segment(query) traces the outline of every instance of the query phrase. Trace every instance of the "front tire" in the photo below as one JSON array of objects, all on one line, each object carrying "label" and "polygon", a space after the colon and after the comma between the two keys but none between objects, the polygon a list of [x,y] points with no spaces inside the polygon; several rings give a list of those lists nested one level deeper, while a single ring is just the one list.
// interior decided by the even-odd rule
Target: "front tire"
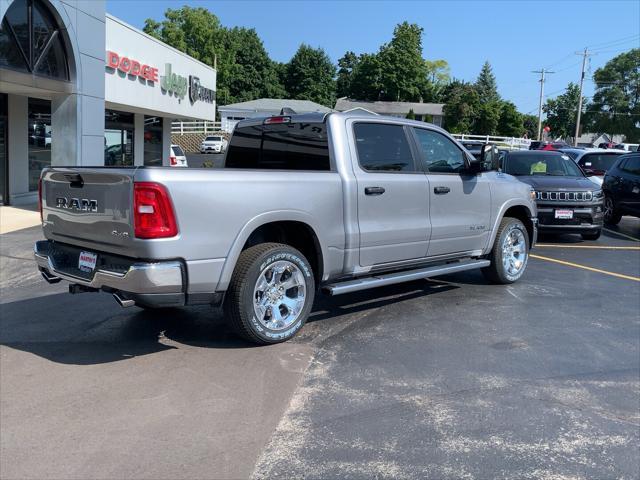
[{"label": "front tire", "polygon": [[511,284],[518,280],[523,274],[526,268],[529,256],[529,237],[525,226],[520,220],[510,217],[504,217],[499,225],[495,241],[488,259],[491,261],[491,265],[482,269],[482,272],[487,280],[493,283],[502,284]]},{"label": "front tire", "polygon": [[225,316],[233,329],[238,335],[251,342],[262,345],[283,342],[293,337],[305,323],[313,304],[315,289],[315,282],[313,272],[309,262],[302,253],[289,245],[274,243],[265,243],[248,248],[242,252],[236,265],[224,303]]},{"label": "front tire", "polygon": [[605,195],[604,204],[604,210],[603,219],[605,224],[612,225],[617,225],[621,220],[621,214],[617,212],[613,200],[610,195]]}]

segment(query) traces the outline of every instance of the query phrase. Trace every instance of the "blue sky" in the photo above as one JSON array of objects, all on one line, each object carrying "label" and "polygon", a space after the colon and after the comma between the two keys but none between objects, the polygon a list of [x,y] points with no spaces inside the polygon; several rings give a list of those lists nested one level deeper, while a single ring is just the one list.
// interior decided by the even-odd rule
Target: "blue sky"
[{"label": "blue sky", "polygon": [[[490,62],[496,75],[500,94],[515,103],[523,113],[537,113],[540,77],[530,72],[545,67],[558,72],[549,76],[544,91],[552,97],[563,91],[569,81],[579,81],[581,58],[573,53],[588,46],[598,53],[589,60],[591,73],[621,51],[640,46],[640,0],[616,1],[457,1],[333,1],[260,1],[238,0],[233,1],[157,0],[107,0],[107,11],[141,29],[146,18],[162,19],[167,8],[178,8],[184,4],[206,7],[219,17],[223,25],[255,28],[272,59],[287,62],[302,42],[324,49],[335,63],[348,49],[359,53],[376,51],[381,44],[390,40],[395,25],[405,20],[424,27],[423,54],[426,59],[445,59],[450,63],[452,77],[474,81],[485,59]],[[585,83],[585,95],[593,93],[592,82],[588,79]]]}]

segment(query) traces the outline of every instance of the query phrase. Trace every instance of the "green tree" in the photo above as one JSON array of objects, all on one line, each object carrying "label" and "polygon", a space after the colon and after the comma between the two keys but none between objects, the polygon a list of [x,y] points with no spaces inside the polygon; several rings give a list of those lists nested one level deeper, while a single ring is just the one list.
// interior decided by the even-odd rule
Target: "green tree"
[{"label": "green tree", "polygon": [[343,57],[338,60],[338,71],[336,85],[337,98],[350,96],[351,92],[351,84],[354,72],[358,64],[358,57],[353,51],[347,51]]},{"label": "green tree", "polygon": [[274,62],[270,60],[261,40],[254,29],[239,28],[235,27],[227,32],[227,38],[234,52],[234,63],[229,66],[225,85],[228,89],[233,102],[241,102],[265,97],[270,98],[283,98],[286,94],[284,86],[280,83]]},{"label": "green tree", "polygon": [[413,109],[410,109],[406,116],[407,119],[415,120],[415,114]]},{"label": "green tree", "polygon": [[523,124],[523,115],[518,112],[516,107],[512,102],[503,101],[501,104],[501,109],[500,116],[497,128],[499,136],[519,137],[523,135],[525,131],[525,128]]},{"label": "green tree", "polygon": [[426,77],[421,90],[421,94],[423,102],[439,103],[441,102],[445,86],[450,82],[450,69],[448,63],[444,60],[432,60],[434,61],[425,60],[425,65]]},{"label": "green tree", "polygon": [[477,109],[477,114],[473,123],[473,133],[480,135],[496,135],[498,132],[498,127],[500,119],[502,107],[501,102],[499,101],[482,102],[478,93],[478,98],[480,101],[479,107]]},{"label": "green tree", "polygon": [[445,104],[443,109],[444,117],[444,123],[448,131],[452,133],[471,133],[475,131],[475,125],[480,112],[481,105],[478,93],[473,84],[455,80],[445,87],[443,94],[443,99]]},{"label": "green tree", "polygon": [[579,86],[571,82],[567,87],[564,93],[553,99],[548,99],[542,109],[546,115],[545,125],[550,126],[552,138],[573,138],[575,134],[575,129],[579,98]]},{"label": "green tree", "polygon": [[522,135],[526,135],[530,139],[535,139],[537,136],[538,118],[536,115],[528,114],[523,114],[523,122],[524,134]]},{"label": "green tree", "polygon": [[287,65],[285,83],[285,87],[290,97],[294,99],[306,99],[331,107],[335,104],[336,89],[334,78],[336,71],[335,67],[323,49],[315,49],[307,45],[302,44]]},{"label": "green tree", "polygon": [[593,76],[596,87],[592,102],[587,109],[591,112],[586,115],[586,122],[592,131],[624,135],[627,142],[634,143],[640,142],[640,49],[636,48],[615,57],[605,64],[605,66],[596,70]]},{"label": "green tree", "polygon": [[382,84],[380,62],[376,54],[360,54],[357,62],[351,77],[350,87],[348,95],[351,98],[361,100],[371,100],[375,101],[380,99],[383,87]]},{"label": "green tree", "polygon": [[184,52],[210,66],[217,65],[217,98],[220,105],[262,97],[279,96],[284,95],[284,89],[278,78],[277,66],[270,60],[261,40],[253,29],[239,28],[228,29],[222,26],[217,16],[205,8],[184,6],[178,9],[166,9],[164,21],[158,22],[150,18],[145,21],[144,31],[179,50]]},{"label": "green tree", "polygon": [[491,67],[488,61],[485,61],[477,79],[475,83],[475,86],[477,90],[481,101],[484,102],[494,102],[500,99],[497,89],[497,83]]},{"label": "green tree", "polygon": [[422,56],[422,38],[423,29],[416,24],[411,24],[404,22],[395,27],[393,37],[389,43],[382,46],[378,55],[380,64],[381,80],[384,89],[383,94],[384,99],[395,101],[419,101],[421,94],[421,90],[426,78],[426,66]]}]

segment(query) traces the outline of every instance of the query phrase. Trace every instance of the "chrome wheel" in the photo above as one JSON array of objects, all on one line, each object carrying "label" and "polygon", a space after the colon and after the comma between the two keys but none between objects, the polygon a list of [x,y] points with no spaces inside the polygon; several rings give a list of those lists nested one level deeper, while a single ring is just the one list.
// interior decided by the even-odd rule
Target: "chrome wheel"
[{"label": "chrome wheel", "polygon": [[263,269],[258,277],[254,290],[254,313],[259,322],[265,327],[271,330],[282,330],[288,328],[298,319],[305,305],[306,287],[304,275],[296,264],[284,260],[274,262]]},{"label": "chrome wheel", "polygon": [[502,257],[503,267],[506,274],[512,277],[518,276],[525,267],[527,259],[527,246],[524,234],[518,227],[512,227],[507,233],[504,238],[502,246]]},{"label": "chrome wheel", "polygon": [[613,218],[614,213],[614,209],[613,202],[611,198],[607,196],[604,201],[604,218],[608,220],[612,218]]}]

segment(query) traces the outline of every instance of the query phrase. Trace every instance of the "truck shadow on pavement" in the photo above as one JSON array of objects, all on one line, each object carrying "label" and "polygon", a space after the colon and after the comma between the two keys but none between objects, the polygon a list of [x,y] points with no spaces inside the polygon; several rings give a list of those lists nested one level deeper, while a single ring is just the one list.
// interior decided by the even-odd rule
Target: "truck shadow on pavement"
[{"label": "truck shadow on pavement", "polygon": [[[0,345],[31,353],[57,363],[75,365],[93,365],[120,361],[179,348],[183,346],[214,349],[235,349],[260,348],[235,336],[226,323],[221,308],[202,306],[158,310],[120,309],[107,294],[84,294],[79,296],[61,293],[0,304]],[[395,303],[427,296],[459,287],[441,282],[416,281],[335,297],[318,295],[308,322],[323,330],[323,322],[332,320],[342,321],[341,317],[379,308]],[[304,335],[303,342],[312,341],[312,336]]]}]

